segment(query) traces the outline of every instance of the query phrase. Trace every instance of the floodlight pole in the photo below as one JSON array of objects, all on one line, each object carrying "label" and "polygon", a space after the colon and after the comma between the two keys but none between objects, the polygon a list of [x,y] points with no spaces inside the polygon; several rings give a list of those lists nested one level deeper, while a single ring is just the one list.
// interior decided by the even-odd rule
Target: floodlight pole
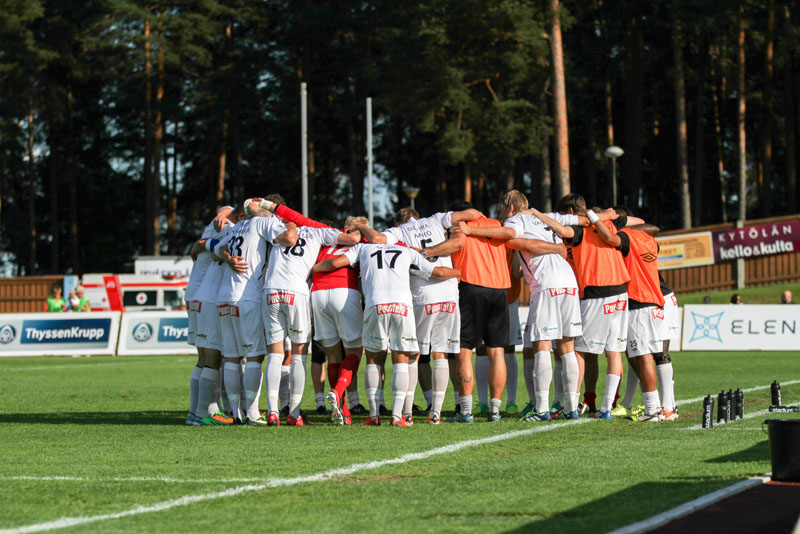
[{"label": "floodlight pole", "polygon": [[366,134],[368,189],[368,218],[370,227],[374,227],[373,185],[373,158],[372,147],[373,143],[372,138],[372,100],[370,96],[366,100],[366,125],[367,129]]},{"label": "floodlight pole", "polygon": [[302,82],[300,87],[301,107],[301,177],[302,199],[302,212],[304,216],[309,217],[308,180],[308,163],[307,144],[308,140],[307,127],[307,82]]},{"label": "floodlight pole", "polygon": [[612,165],[611,182],[612,180],[612,194],[613,204],[617,206],[618,200],[618,181],[616,163],[616,159],[624,154],[623,149],[617,146],[609,146],[604,152],[605,156],[611,159]]}]

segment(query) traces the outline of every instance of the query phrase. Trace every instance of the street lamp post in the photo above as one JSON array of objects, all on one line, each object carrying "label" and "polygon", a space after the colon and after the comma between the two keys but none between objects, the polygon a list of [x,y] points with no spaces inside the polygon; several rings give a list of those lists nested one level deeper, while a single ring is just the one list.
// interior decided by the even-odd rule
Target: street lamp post
[{"label": "street lamp post", "polygon": [[405,194],[407,195],[410,200],[410,207],[415,210],[415,200],[420,192],[420,188],[411,186],[407,186],[404,190]]},{"label": "street lamp post", "polygon": [[617,180],[616,159],[624,154],[624,150],[617,146],[609,146],[604,152],[605,156],[611,159],[612,165],[612,192],[613,204],[617,206],[617,199],[618,195],[617,191],[618,187]]}]

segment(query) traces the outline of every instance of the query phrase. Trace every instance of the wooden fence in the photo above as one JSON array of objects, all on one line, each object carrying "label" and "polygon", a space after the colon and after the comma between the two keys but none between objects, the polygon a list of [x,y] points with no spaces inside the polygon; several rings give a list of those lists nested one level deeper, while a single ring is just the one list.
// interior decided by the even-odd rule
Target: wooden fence
[{"label": "wooden fence", "polygon": [[19,313],[42,312],[46,311],[46,300],[50,295],[50,287],[54,282],[63,283],[63,275],[51,275],[49,276],[38,276],[7,278],[0,278],[0,313]]}]

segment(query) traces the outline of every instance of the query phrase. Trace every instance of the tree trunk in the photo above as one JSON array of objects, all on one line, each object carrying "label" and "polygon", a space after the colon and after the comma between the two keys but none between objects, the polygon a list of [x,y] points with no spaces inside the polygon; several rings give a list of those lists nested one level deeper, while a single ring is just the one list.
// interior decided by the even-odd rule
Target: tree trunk
[{"label": "tree trunk", "polygon": [[469,163],[465,163],[464,168],[464,200],[468,202],[472,202],[472,186],[471,167]]},{"label": "tree trunk", "polygon": [[542,208],[545,213],[552,212],[553,208],[552,179],[550,157],[550,150],[549,143],[545,143],[542,152],[541,160],[542,168],[541,193],[542,201]]},{"label": "tree trunk", "polygon": [[162,120],[162,111],[164,91],[164,50],[163,39],[165,39],[163,21],[160,13],[160,19],[158,23],[159,33],[163,41],[159,44],[157,58],[157,70],[158,74],[155,104],[153,152],[153,171],[154,203],[153,208],[154,216],[152,220],[154,245],[151,254],[160,256],[161,218],[160,214],[161,196],[161,165],[162,145],[164,130]]},{"label": "tree trunk", "polygon": [[762,217],[767,217],[773,214],[773,194],[772,190],[773,172],[773,123],[775,119],[774,108],[773,72],[775,32],[775,7],[774,0],[767,0],[767,22],[765,40],[765,65],[764,88],[764,100],[766,108],[766,114],[762,136],[763,146],[763,167],[759,182],[759,204]]},{"label": "tree trunk", "polygon": [[674,74],[673,78],[674,86],[677,146],[678,156],[678,167],[679,187],[681,198],[681,222],[682,228],[691,228],[691,210],[688,169],[687,128],[685,106],[685,85],[684,81],[681,26],[678,13],[673,13],[673,46]]},{"label": "tree trunk", "polygon": [[702,45],[699,49],[699,63],[697,71],[695,119],[695,144],[694,179],[692,183],[691,198],[692,226],[699,226],[704,220],[703,214],[708,212],[708,207],[701,209],[705,188],[705,149],[704,144],[705,106],[705,89],[709,59],[705,33],[704,31],[699,40]]},{"label": "tree trunk", "polygon": [[35,206],[36,187],[35,182],[34,147],[34,118],[31,97],[29,97],[28,124],[28,142],[27,146],[28,158],[28,200],[27,204],[29,231],[29,254],[27,272],[28,276],[38,274],[36,269],[37,247],[36,215]]},{"label": "tree trunk", "polygon": [[560,25],[559,0],[547,0],[551,19],[551,34],[550,38],[553,72],[553,105],[555,132],[556,177],[557,175],[556,187],[558,198],[562,197],[570,192],[570,177],[568,131],[567,108],[561,29]]},{"label": "tree trunk", "polygon": [[71,88],[67,93],[67,137],[70,141],[68,145],[70,148],[67,160],[67,174],[69,186],[69,225],[70,247],[70,262],[74,273],[79,274],[83,273],[81,261],[78,225],[79,214],[78,195],[78,179],[76,171],[74,158],[76,158],[78,151],[75,132],[73,130],[73,94]]},{"label": "tree trunk", "polygon": [[55,131],[56,127],[52,114],[48,113],[49,124],[48,133],[48,143],[50,151],[49,163],[50,193],[50,201],[51,235],[52,235],[51,248],[50,273],[60,273],[59,264],[60,242],[59,233],[59,223],[61,219],[59,215],[59,189],[58,176],[59,168],[57,152],[56,148],[57,144],[57,135]]},{"label": "tree trunk", "polygon": [[746,141],[746,127],[745,64],[745,32],[743,0],[740,0],[738,8],[738,34],[737,38],[738,72],[737,96],[738,104],[737,118],[738,134],[738,200],[739,204],[738,217],[740,221],[745,221],[747,213],[747,193],[746,184],[747,180]]},{"label": "tree trunk", "polygon": [[711,91],[714,120],[715,143],[716,153],[716,165],[720,190],[721,213],[722,221],[728,222],[727,205],[727,190],[725,176],[724,156],[723,145],[723,131],[721,125],[720,102],[720,95],[722,92],[717,85],[716,78],[716,66],[719,60],[719,54],[715,45],[711,45],[711,76],[712,84]]},{"label": "tree trunk", "polygon": [[152,254],[156,246],[156,235],[155,237],[157,195],[155,182],[153,176],[153,167],[152,163],[153,153],[152,97],[151,74],[151,61],[150,25],[149,20],[145,20],[144,32],[145,78],[145,147],[144,170],[145,194],[145,253]]},{"label": "tree trunk", "polygon": [[[794,73],[797,66],[795,51],[793,50],[788,52],[788,66],[785,70],[787,78],[787,95],[788,111],[785,115],[785,152],[787,211],[794,214],[797,210],[797,180],[796,157],[796,130],[797,124],[795,119],[798,108],[796,81]],[[784,15],[787,27],[791,27],[791,11],[787,4],[784,8]]]},{"label": "tree trunk", "polygon": [[625,164],[621,166],[622,183],[618,185],[618,190],[622,193],[618,200],[623,204],[630,203],[638,207],[638,202],[642,171],[642,136],[644,116],[644,80],[643,76],[644,68],[644,56],[643,33],[640,16],[635,13],[629,16],[626,30],[625,45],[625,70],[627,74],[624,78],[625,112],[625,125],[624,136]]}]

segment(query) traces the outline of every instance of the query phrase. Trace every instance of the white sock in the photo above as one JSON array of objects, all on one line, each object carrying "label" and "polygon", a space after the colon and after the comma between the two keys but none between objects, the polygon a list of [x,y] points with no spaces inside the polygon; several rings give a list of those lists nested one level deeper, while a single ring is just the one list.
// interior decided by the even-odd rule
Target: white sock
[{"label": "white sock", "polygon": [[529,403],[534,405],[535,401],[535,392],[534,375],[535,359],[523,359],[523,368],[524,380],[529,398]]},{"label": "white sock", "polygon": [[220,404],[221,399],[222,373],[220,373],[218,369],[206,368],[216,372],[216,379],[214,384],[213,391],[210,398],[208,409],[208,413],[212,415],[223,410]]},{"label": "white sock", "polygon": [[378,403],[379,406],[386,406],[383,387],[379,387],[376,391],[376,399]]},{"label": "white sock", "polygon": [[490,362],[488,356],[476,356],[475,369],[475,383],[477,387],[479,402],[484,405],[488,405],[488,381],[490,370]]},{"label": "white sock", "polygon": [[323,393],[315,393],[315,402],[317,407],[324,406],[325,404],[325,394]]},{"label": "white sock", "polygon": [[202,370],[198,383],[198,397],[195,415],[202,419],[214,413],[209,410],[218,379],[219,372],[215,369],[205,367]]},{"label": "white sock", "polygon": [[261,362],[252,361],[248,361],[245,367],[245,371],[243,377],[243,381],[245,393],[245,399],[246,413],[247,417],[254,420],[260,417],[258,406],[258,400],[262,381]]},{"label": "white sock", "polygon": [[281,359],[280,376],[279,386],[280,404],[278,411],[285,406],[288,406],[289,402],[290,388],[291,366],[284,366]]},{"label": "white sock", "polygon": [[604,412],[610,410],[613,403],[616,392],[621,379],[621,377],[613,374],[606,374],[605,389],[603,400],[599,410]]},{"label": "white sock", "polygon": [[459,407],[460,410],[460,396],[459,392],[454,390],[454,398],[455,406]]},{"label": "white sock", "polygon": [[418,380],[418,361],[414,360],[410,360],[408,366],[408,385],[407,394],[404,401],[403,415],[412,415],[416,388]]},{"label": "white sock", "polygon": [[366,364],[364,382],[368,401],[368,405],[371,419],[379,415],[377,393],[380,382],[380,373],[378,365],[374,364]]},{"label": "white sock", "polygon": [[470,415],[472,412],[472,406],[473,402],[472,395],[461,395],[460,397],[461,415]]},{"label": "white sock", "polygon": [[560,357],[555,358],[553,375],[554,389],[554,402],[560,403],[563,405],[565,401],[565,390],[563,378],[563,363]]},{"label": "white sock", "polygon": [[431,407],[431,412],[437,416],[441,416],[441,412],[444,399],[449,380],[449,364],[447,358],[433,360],[432,384],[433,384]]},{"label": "white sock", "polygon": [[631,409],[633,400],[639,385],[639,378],[630,362],[628,364],[628,370],[625,394],[622,401],[623,406],[630,410]]},{"label": "white sock", "polygon": [[501,399],[491,398],[490,400],[489,409],[489,413],[492,414],[498,414],[500,410],[500,408],[502,401]]},{"label": "white sock", "polygon": [[197,406],[198,402],[198,388],[200,376],[202,372],[203,368],[198,366],[195,366],[192,371],[190,378],[190,406],[189,413],[196,415]]},{"label": "white sock", "polygon": [[393,375],[392,386],[393,396],[392,417],[398,419],[402,417],[405,400],[408,393],[409,373],[409,364],[405,363],[398,363],[393,365]]},{"label": "white sock", "polygon": [[504,354],[507,373],[506,381],[507,403],[516,404],[516,400],[518,380],[518,360],[515,352],[513,352]]},{"label": "white sock", "polygon": [[561,377],[564,389],[566,393],[565,398],[565,408],[568,413],[577,409],[579,396],[578,388],[579,374],[579,369],[576,355],[574,351],[565,354],[561,356],[562,370]]},{"label": "white sock", "polygon": [[223,369],[227,395],[234,418],[243,419],[243,415],[240,409],[241,391],[241,382],[240,375],[241,367],[238,362],[226,362]]},{"label": "white sock", "polygon": [[674,370],[671,362],[665,364],[657,365],[656,370],[658,378],[659,392],[664,409],[673,412],[675,411],[674,381]]},{"label": "white sock", "polygon": [[285,355],[278,353],[270,353],[268,356],[267,366],[265,372],[265,379],[267,388],[268,406],[269,413],[279,413],[281,408],[280,399],[280,388],[283,381],[282,373],[283,369],[282,363]]},{"label": "white sock", "polygon": [[305,386],[306,374],[306,363],[307,355],[292,354],[292,359],[290,383],[290,415],[296,419],[300,418],[300,406]]},{"label": "white sock", "polygon": [[358,391],[347,392],[348,404],[351,407],[358,405],[360,402]]},{"label": "white sock", "polygon": [[536,406],[536,412],[539,413],[549,412],[550,407],[549,400],[550,382],[551,384],[553,373],[552,364],[549,351],[540,351],[535,353],[534,375]]},{"label": "white sock", "polygon": [[658,391],[657,389],[650,392],[643,392],[642,395],[643,401],[645,408],[645,415],[653,415],[661,409],[661,403],[659,397]]}]

